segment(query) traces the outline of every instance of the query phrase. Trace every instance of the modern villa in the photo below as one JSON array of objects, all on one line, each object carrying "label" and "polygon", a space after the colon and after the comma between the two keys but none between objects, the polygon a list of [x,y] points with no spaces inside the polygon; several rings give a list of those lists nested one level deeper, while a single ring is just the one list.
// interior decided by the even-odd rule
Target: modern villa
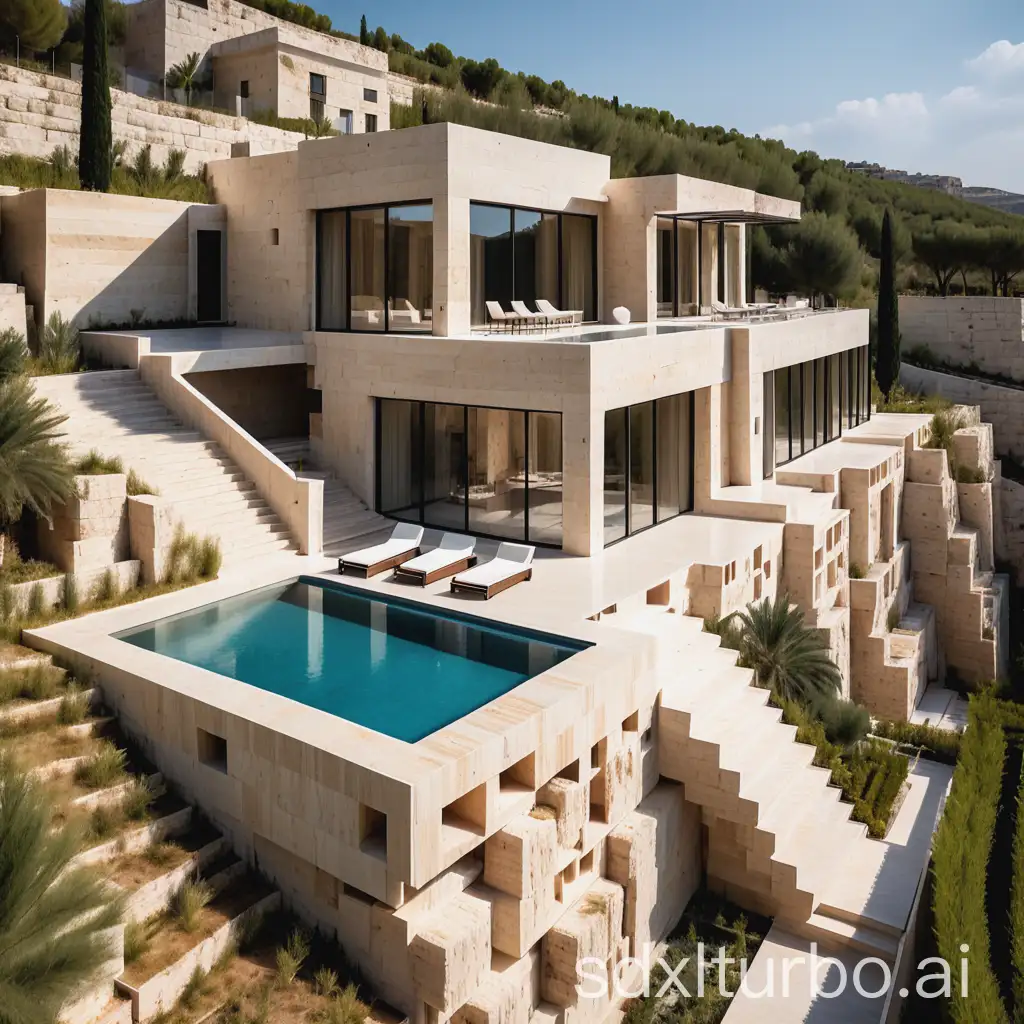
[{"label": "modern villa", "polygon": [[[786,593],[827,642],[845,693],[879,715],[906,721],[946,670],[974,680],[997,677],[1008,655],[1006,579],[994,573],[991,484],[957,484],[941,450],[926,448],[931,417],[871,413],[867,311],[748,304],[748,229],[800,219],[799,203],[684,175],[612,179],[609,157],[449,124],[301,142],[295,151],[211,163],[215,208],[83,194],[110,234],[133,239],[134,256],[103,279],[87,258],[88,236],[33,227],[65,194],[29,192],[0,198],[4,267],[35,308],[123,324],[141,289],[165,290],[158,318],[216,321],[180,330],[95,329],[82,340],[112,371],[38,380],[37,389],[67,412],[73,446],[103,444],[158,483],[160,496],[127,499],[132,552],[145,578],[158,578],[175,520],[220,537],[226,569],[215,582],[36,630],[26,641],[90,672],[122,723],[163,773],[201,806],[307,921],[336,936],[373,989],[416,1024],[599,1024],[619,1002],[578,993],[577,961],[595,956],[608,974],[668,934],[700,883],[773,921],[765,956],[875,957],[897,979],[909,968],[921,886],[950,772],[919,763],[887,838],[870,839],[813,755],[704,621]],[[336,557],[386,537],[397,522],[424,527],[426,550],[446,531],[473,536],[482,561],[503,541],[535,547],[532,578],[483,603],[452,592],[447,578],[423,587],[338,574]],[[727,1023],[806,1020],[812,993],[801,1002],[735,998]],[[872,1000],[851,992],[833,1005],[851,1021],[896,1020],[901,1002],[892,985]],[[958,433],[958,457],[991,471],[991,431],[976,421]],[[527,304],[513,328],[494,314]],[[82,538],[74,557],[94,557]]]}]

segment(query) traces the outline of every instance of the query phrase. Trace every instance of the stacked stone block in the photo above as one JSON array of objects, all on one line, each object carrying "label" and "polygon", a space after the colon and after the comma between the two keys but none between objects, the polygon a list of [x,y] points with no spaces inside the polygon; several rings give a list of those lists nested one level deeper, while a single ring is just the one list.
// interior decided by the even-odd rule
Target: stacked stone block
[{"label": "stacked stone block", "polygon": [[66,572],[78,573],[104,568],[129,558],[129,534],[127,509],[126,478],[124,474],[91,475],[75,476],[75,493],[65,504],[54,507],[51,522],[41,522],[39,529],[39,539],[42,556]]}]

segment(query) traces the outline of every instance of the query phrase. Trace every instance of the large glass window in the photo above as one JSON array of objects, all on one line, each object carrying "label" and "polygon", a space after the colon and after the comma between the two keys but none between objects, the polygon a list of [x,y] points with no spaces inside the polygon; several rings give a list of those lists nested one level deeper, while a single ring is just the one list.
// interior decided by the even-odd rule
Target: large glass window
[{"label": "large glass window", "polygon": [[345,211],[325,211],[319,218],[318,312],[320,329],[329,331],[344,330],[347,326],[348,303],[347,298],[346,252],[347,218]]},{"label": "large glass window", "polygon": [[[774,438],[774,466],[781,465],[840,436],[843,429],[865,421],[869,417],[868,370],[868,349],[861,348],[774,370],[770,386],[766,379],[764,391],[767,404],[770,391],[773,398],[771,409],[773,423],[768,425],[769,407],[765,406],[766,430],[772,430]],[[770,477],[773,467],[770,459],[765,458],[764,475]],[[765,453],[770,452],[766,438]]]},{"label": "large glass window", "polygon": [[662,317],[693,316],[697,311],[701,278],[708,273],[717,272],[717,260],[710,258],[709,246],[717,246],[717,237],[715,225],[708,226],[702,241],[704,246],[704,267],[699,267],[698,236],[701,226],[696,222],[684,220],[677,217],[660,217],[657,222],[657,316]]},{"label": "large glass window", "polygon": [[526,478],[528,505],[529,537],[538,543],[561,546],[563,535],[562,456],[561,413],[531,412],[527,416],[527,471]]},{"label": "large glass window", "polygon": [[389,329],[430,332],[432,326],[433,234],[432,204],[391,207],[388,211],[388,299]]},{"label": "large glass window", "polygon": [[317,329],[325,331],[431,331],[433,268],[433,212],[431,203],[319,211],[317,219]]},{"label": "large glass window", "polygon": [[657,218],[657,316],[662,317],[672,317],[676,315],[675,292],[676,264],[675,260],[676,244],[674,233],[675,221],[671,218]]},{"label": "large glass window", "polygon": [[654,403],[646,402],[629,408],[630,465],[629,520],[631,533],[654,525]]},{"label": "large glass window", "polygon": [[628,412],[626,407],[606,412],[604,435],[604,532],[606,545],[625,536],[627,532],[626,497],[628,458],[627,446]]},{"label": "large glass window", "polygon": [[526,511],[526,415],[523,411],[472,407],[468,411],[468,430],[469,528],[472,532],[516,539],[525,537]]},{"label": "large glass window", "polygon": [[487,301],[497,302],[508,312],[513,300],[524,301],[529,309],[536,310],[537,299],[543,299],[564,310],[581,311],[583,320],[597,320],[596,271],[596,218],[588,215],[563,214],[477,203],[470,203],[471,323],[479,326],[488,323]]},{"label": "large glass window", "polygon": [[353,331],[385,331],[384,303],[385,296],[385,210],[381,208],[350,211],[350,266],[352,294],[350,324]]},{"label": "large glass window", "polygon": [[685,393],[610,411],[605,413],[604,488],[605,545],[691,510],[693,506],[693,415],[692,394]]},{"label": "large glass window", "polygon": [[775,413],[774,417],[775,435],[775,464],[781,464],[790,461],[790,435],[789,414],[790,404],[789,367],[774,371],[774,378]]},{"label": "large glass window", "polygon": [[552,545],[562,544],[562,459],[561,414],[382,399],[377,399],[377,507],[382,513],[439,529]]}]

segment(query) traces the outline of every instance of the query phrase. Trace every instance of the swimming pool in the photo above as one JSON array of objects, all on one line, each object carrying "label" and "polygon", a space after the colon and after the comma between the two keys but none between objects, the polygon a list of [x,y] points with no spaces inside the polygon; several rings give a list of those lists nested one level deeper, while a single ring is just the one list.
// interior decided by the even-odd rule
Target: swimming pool
[{"label": "swimming pool", "polygon": [[400,598],[385,597],[326,581],[304,577],[265,588],[114,635],[124,642],[245,682],[401,740],[415,742],[471,712],[590,645],[584,642],[497,625],[469,616],[434,611]]}]

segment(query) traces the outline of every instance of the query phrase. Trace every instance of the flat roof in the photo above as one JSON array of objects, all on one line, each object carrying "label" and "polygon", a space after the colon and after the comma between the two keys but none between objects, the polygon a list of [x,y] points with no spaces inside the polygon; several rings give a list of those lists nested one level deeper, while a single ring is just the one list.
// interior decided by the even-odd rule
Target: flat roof
[{"label": "flat roof", "polygon": [[718,211],[660,211],[656,216],[669,217],[704,223],[732,223],[757,224],[792,223],[799,220],[799,216],[793,217],[771,214],[755,211],[734,210]]}]

